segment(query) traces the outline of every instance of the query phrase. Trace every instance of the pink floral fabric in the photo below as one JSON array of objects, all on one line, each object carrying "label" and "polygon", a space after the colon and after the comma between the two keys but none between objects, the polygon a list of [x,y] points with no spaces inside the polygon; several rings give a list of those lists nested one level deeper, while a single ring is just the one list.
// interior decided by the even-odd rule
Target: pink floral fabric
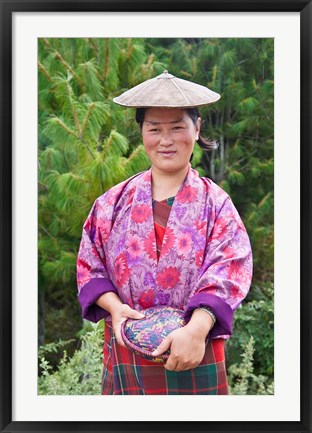
[{"label": "pink floral fabric", "polygon": [[170,212],[159,258],[157,256],[155,231],[154,227],[151,188],[152,170],[141,173],[114,187],[97,199],[85,223],[77,263],[78,288],[81,304],[88,303],[85,310],[90,312],[88,319],[92,314],[92,308],[100,308],[92,304],[100,294],[108,290],[117,292],[122,301],[137,310],[159,305],[168,305],[184,310],[189,317],[195,306],[209,305],[219,319],[219,328],[215,327],[213,336],[227,338],[231,332],[231,325],[224,323],[232,320],[229,318],[248,293],[252,274],[252,257],[249,239],[240,217],[229,196],[208,178],[201,178],[195,170],[190,167],[184,182],[176,196]]}]

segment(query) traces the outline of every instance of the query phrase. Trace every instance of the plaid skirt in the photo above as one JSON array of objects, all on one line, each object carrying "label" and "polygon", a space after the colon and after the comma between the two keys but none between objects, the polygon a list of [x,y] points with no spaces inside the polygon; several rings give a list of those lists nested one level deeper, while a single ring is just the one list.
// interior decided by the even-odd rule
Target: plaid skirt
[{"label": "plaid skirt", "polygon": [[170,371],[166,370],[163,365],[157,364],[147,360],[135,354],[131,351],[118,345],[114,334],[110,322],[106,320],[104,335],[103,360],[104,366],[102,380],[102,395],[228,395],[228,385],[226,373],[224,347],[224,339],[216,339],[209,341],[206,346],[205,355],[201,363],[197,368],[190,370],[178,372]]}]

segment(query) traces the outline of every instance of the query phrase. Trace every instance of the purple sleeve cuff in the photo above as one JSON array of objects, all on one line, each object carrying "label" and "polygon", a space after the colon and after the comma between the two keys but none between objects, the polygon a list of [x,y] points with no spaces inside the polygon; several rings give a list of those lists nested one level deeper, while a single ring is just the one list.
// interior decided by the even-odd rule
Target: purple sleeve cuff
[{"label": "purple sleeve cuff", "polygon": [[209,307],[216,317],[216,322],[212,329],[209,333],[209,338],[212,338],[223,335],[227,335],[228,336],[232,334],[233,311],[229,305],[222,299],[215,295],[204,293],[203,292],[197,294],[192,297],[186,309],[185,314],[185,319],[187,323],[190,320],[193,312],[196,308],[203,307]]},{"label": "purple sleeve cuff", "polygon": [[82,287],[79,293],[78,298],[82,308],[82,317],[88,320],[93,322],[97,322],[102,319],[110,315],[106,310],[94,303],[102,294],[109,292],[114,292],[118,294],[116,289],[112,283],[108,278],[93,278],[87,283]]}]

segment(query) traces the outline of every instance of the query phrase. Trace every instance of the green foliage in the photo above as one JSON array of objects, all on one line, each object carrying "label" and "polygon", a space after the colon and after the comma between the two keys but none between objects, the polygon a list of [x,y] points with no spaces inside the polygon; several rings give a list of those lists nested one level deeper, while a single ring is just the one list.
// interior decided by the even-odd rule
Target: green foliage
[{"label": "green foliage", "polygon": [[[64,349],[67,345],[76,340],[70,340],[64,341],[62,340],[56,341],[39,347],[38,352],[38,358],[42,360],[49,354],[53,353],[57,353],[62,349]],[[50,363],[46,360],[44,360],[43,365],[46,366]],[[47,369],[51,369],[48,366]]]},{"label": "green foliage", "polygon": [[73,356],[69,359],[65,349],[55,372],[45,355],[52,351],[58,351],[59,348],[67,344],[63,342],[54,343],[44,346],[39,349],[39,365],[41,371],[38,382],[38,395],[99,395],[101,392],[101,375],[102,367],[101,362],[103,339],[103,326],[98,325],[94,325],[92,330],[81,337],[81,348],[75,351]]},{"label": "green foliage", "polygon": [[[274,169],[274,130],[273,126],[274,80],[274,42],[272,38],[173,38],[99,38],[38,38],[38,182],[39,225],[38,244],[40,308],[40,333],[45,328],[45,335],[39,335],[41,343],[74,338],[83,327],[76,295],[75,264],[83,224],[95,198],[117,183],[149,167],[149,161],[143,147],[139,128],[135,123],[133,110],[117,106],[111,100],[123,91],[168,69],[173,74],[209,87],[223,95],[218,103],[201,109],[202,135],[219,142],[218,150],[207,153],[195,146],[192,164],[202,176],[208,176],[230,194],[245,224],[251,240],[254,262],[253,284],[246,300],[235,316],[234,332],[227,346],[228,362],[233,380],[231,385],[236,392],[269,392],[273,375],[273,355],[274,195],[273,181]],[[65,384],[72,368],[80,381],[82,376],[77,363],[79,349],[71,359],[64,357],[58,372],[52,372],[59,361],[51,356],[43,357],[42,366],[48,393],[62,379]],[[250,358],[252,343],[253,351],[252,371],[240,358],[242,347]],[[244,363],[249,369],[248,378],[241,376]],[[77,384],[69,392],[84,392]],[[248,347],[250,335],[255,339]],[[59,356],[59,350],[52,356]]]},{"label": "green foliage", "polygon": [[234,318],[234,328],[233,335],[227,345],[227,356],[229,365],[235,364],[239,364],[239,356],[241,347],[246,347],[251,335],[253,336],[253,347],[255,351],[255,360],[253,364],[256,373],[265,376],[273,377],[274,371],[273,363],[274,357],[274,308],[273,285],[261,286],[263,287],[254,286],[248,297],[247,301],[236,312]]},{"label": "green foliage", "polygon": [[255,349],[254,348],[254,340],[252,335],[247,342],[247,343],[242,346],[243,352],[241,356],[242,358],[242,362],[238,364],[232,364],[229,368],[228,372],[229,388],[229,393],[233,395],[263,395],[274,394],[274,385],[273,380],[263,375],[258,375],[254,374],[254,369],[253,362]]}]

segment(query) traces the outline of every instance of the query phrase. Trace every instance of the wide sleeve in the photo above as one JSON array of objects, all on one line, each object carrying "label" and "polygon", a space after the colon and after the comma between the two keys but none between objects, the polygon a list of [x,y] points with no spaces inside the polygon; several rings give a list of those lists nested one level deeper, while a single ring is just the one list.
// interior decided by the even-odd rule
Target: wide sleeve
[{"label": "wide sleeve", "polygon": [[185,313],[186,320],[190,319],[193,311],[197,308],[203,306],[209,307],[216,317],[216,322],[209,334],[209,338],[215,338],[219,336],[230,336],[232,332],[233,313],[237,308],[246,296],[250,287],[252,276],[252,253],[249,238],[243,223],[230,198],[228,196],[218,212],[208,235],[206,249],[195,290],[189,300]]},{"label": "wide sleeve", "polygon": [[77,274],[78,298],[82,308],[82,317],[93,322],[97,322],[103,318],[107,317],[109,313],[94,302],[103,294],[107,292],[117,292],[109,277],[105,264],[105,260],[104,247],[105,237],[109,232],[109,221],[106,221],[101,218],[101,208],[97,200],[93,206],[89,215],[84,225],[77,260]]}]

